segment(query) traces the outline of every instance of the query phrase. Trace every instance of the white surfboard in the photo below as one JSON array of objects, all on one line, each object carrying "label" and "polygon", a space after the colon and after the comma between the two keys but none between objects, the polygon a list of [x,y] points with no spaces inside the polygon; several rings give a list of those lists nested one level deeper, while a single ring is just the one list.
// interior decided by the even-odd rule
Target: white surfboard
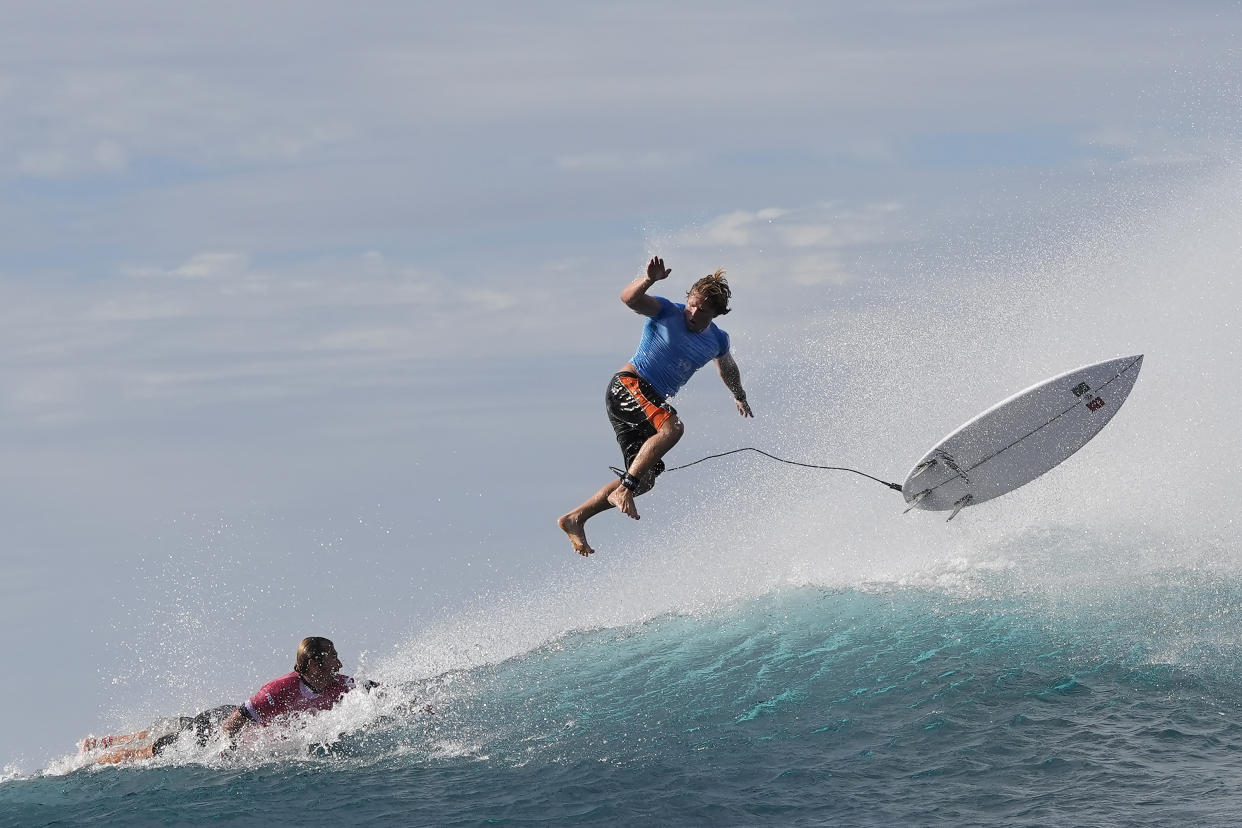
[{"label": "white surfboard", "polygon": [[903,484],[902,493],[910,507],[928,510],[953,510],[952,519],[961,509],[1000,496],[1031,481],[1058,465],[1090,441],[1113,417],[1127,397],[1137,379],[1144,355],[1135,355],[1087,365],[1033,385],[985,411],[946,436],[917,463]]}]

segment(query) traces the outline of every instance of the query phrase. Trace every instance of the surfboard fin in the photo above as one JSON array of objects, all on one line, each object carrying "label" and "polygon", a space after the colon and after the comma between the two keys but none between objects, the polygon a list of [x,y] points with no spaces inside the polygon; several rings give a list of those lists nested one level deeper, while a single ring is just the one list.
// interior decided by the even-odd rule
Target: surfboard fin
[{"label": "surfboard fin", "polygon": [[906,514],[914,508],[932,492],[929,488],[918,493],[909,502],[909,506],[902,513]]},{"label": "surfboard fin", "polygon": [[974,495],[968,493],[954,503],[952,512],[946,522],[951,520],[958,515],[960,511],[974,501]]},{"label": "surfboard fin", "polygon": [[913,478],[935,466],[937,461],[935,457],[931,457],[916,466],[912,471],[909,478]]}]

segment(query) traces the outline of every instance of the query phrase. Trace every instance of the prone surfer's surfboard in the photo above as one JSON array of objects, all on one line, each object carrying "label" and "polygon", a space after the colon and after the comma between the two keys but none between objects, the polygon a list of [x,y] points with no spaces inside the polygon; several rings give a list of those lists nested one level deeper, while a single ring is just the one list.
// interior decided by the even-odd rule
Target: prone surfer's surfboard
[{"label": "prone surfer's surfboard", "polygon": [[1112,418],[1131,391],[1141,368],[1143,354],[1087,365],[1036,384],[995,405],[947,435],[917,463],[903,484],[902,493],[910,507],[928,510],[954,510],[951,519],[960,509],[1003,495],[1031,481],[1058,465],[1090,441]]}]

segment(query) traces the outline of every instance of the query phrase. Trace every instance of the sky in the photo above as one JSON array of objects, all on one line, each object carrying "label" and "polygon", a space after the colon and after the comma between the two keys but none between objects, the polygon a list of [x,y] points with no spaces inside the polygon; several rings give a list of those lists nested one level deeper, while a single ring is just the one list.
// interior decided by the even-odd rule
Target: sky
[{"label": "sky", "polygon": [[[728,329],[757,419],[743,422],[709,369],[676,400],[688,427],[678,461],[752,444],[815,463],[849,457],[897,480],[936,438],[1009,392],[1076,365],[1142,350],[1179,306],[1227,329],[1237,243],[1242,4],[967,0],[737,3],[181,3],[118,1],[105,4],[6,2],[0,37],[0,512],[0,622],[7,658],[0,715],[0,766],[34,769],[87,733],[240,699],[290,667],[297,639],[315,633],[335,638],[348,670],[377,669],[433,628],[461,638],[423,670],[473,658],[462,618],[558,584],[615,583],[650,545],[693,547],[704,499],[755,519],[799,523],[816,495],[765,468],[750,500],[729,483],[751,467],[729,467],[647,500],[640,525],[606,514],[588,525],[597,557],[575,556],[554,521],[602,484],[619,458],[600,403],[607,378],[631,355],[642,323],[616,297],[653,254],[666,257],[672,299],[698,276],[724,266],[736,291]],[[828,496],[847,498],[866,543],[895,543],[874,492],[840,482]],[[1163,334],[1170,350],[1223,362],[1236,346],[1204,325],[1194,342]],[[1133,321],[1110,321],[1096,312],[1140,274],[1151,293],[1119,300]],[[1197,256],[1198,291],[1178,288],[1167,265]],[[1195,415],[1223,425],[1229,395]],[[882,418],[851,417],[869,405],[886,407]],[[1116,440],[1136,440],[1120,417]]]}]

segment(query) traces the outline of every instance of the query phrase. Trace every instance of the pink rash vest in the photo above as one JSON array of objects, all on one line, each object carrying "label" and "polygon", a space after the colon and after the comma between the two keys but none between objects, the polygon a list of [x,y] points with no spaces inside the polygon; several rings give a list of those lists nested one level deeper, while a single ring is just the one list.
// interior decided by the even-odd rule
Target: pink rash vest
[{"label": "pink rash vest", "polygon": [[333,682],[320,693],[316,693],[303,681],[298,673],[294,671],[271,681],[261,687],[244,705],[244,710],[250,719],[264,725],[281,714],[309,711],[320,711],[329,709],[347,692],[355,687],[353,679],[340,673],[335,676]]}]

